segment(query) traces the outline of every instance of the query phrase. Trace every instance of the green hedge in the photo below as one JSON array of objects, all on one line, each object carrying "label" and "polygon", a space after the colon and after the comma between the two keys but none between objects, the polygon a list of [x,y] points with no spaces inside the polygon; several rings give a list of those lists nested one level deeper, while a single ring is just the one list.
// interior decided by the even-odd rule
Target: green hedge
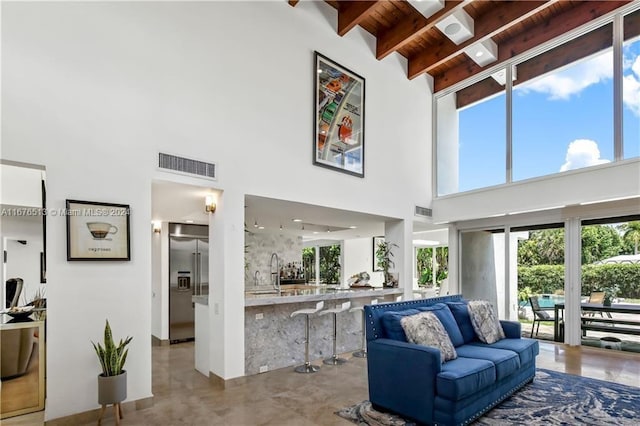
[{"label": "green hedge", "polygon": [[[616,264],[594,265],[582,265],[582,294],[587,295],[592,291],[602,290],[617,287],[616,297],[640,299],[640,264]],[[539,265],[530,267],[524,266],[518,266],[518,291],[528,286],[533,294],[549,294],[557,290],[564,290],[564,265]]]}]

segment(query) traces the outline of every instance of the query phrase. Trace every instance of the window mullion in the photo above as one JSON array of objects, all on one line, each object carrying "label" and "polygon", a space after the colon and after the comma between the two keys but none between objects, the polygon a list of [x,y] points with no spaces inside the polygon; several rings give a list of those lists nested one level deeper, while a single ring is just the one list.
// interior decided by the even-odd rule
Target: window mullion
[{"label": "window mullion", "polygon": [[513,80],[512,76],[513,72],[513,67],[511,64],[507,64],[505,71],[506,110],[506,139],[505,137],[506,145],[506,183],[511,183],[513,178],[512,156],[512,94]]},{"label": "window mullion", "polygon": [[624,158],[623,143],[623,81],[622,77],[623,73],[623,62],[622,45],[624,41],[624,18],[621,13],[614,17],[613,26],[613,98],[614,106],[613,110],[614,116],[614,161],[619,161]]}]

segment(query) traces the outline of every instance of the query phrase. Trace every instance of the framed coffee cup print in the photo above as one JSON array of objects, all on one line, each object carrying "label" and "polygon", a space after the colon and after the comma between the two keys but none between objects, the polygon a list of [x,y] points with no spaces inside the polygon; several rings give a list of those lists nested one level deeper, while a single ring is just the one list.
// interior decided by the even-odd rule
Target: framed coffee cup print
[{"label": "framed coffee cup print", "polygon": [[129,205],[72,200],[66,200],[67,250],[67,261],[86,260],[130,260],[130,209]]},{"label": "framed coffee cup print", "polygon": [[360,177],[364,177],[364,130],[365,80],[357,74],[315,51],[314,83],[314,126],[313,164]]}]

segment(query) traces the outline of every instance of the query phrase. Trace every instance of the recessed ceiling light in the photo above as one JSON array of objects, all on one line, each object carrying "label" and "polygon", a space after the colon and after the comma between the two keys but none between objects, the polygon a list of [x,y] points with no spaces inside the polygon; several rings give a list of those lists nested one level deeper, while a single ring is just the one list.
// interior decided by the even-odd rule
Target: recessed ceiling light
[{"label": "recessed ceiling light", "polygon": [[460,9],[455,12],[447,16],[438,22],[435,25],[441,32],[453,42],[458,45],[474,36],[474,20],[464,9]]},{"label": "recessed ceiling light", "polygon": [[295,219],[295,218],[291,220],[294,222],[302,222],[302,220],[300,219]]},{"label": "recessed ceiling light", "polygon": [[348,227],[350,228],[348,229],[357,229],[357,226],[353,225]]},{"label": "recessed ceiling light", "polygon": [[456,22],[452,22],[454,23],[451,23],[445,27],[444,32],[447,35],[452,35],[457,33],[462,28],[460,24]]},{"label": "recessed ceiling light", "polygon": [[444,0],[408,0],[416,10],[426,17],[428,18],[436,12],[440,10],[444,7]]},{"label": "recessed ceiling light", "polygon": [[194,223],[194,220],[187,220],[184,222],[189,223]]},{"label": "recessed ceiling light", "polygon": [[496,43],[490,38],[481,42],[472,44],[463,50],[465,54],[480,66],[484,67],[489,64],[496,61],[498,57],[498,47]]},{"label": "recessed ceiling light", "polygon": [[313,231],[313,234],[317,234],[320,232],[316,231]]},{"label": "recessed ceiling light", "polygon": [[[503,68],[490,76],[499,84],[504,86],[506,82],[506,69]],[[512,65],[512,81],[518,80],[517,79],[517,69],[516,65]]]},{"label": "recessed ceiling light", "polygon": [[264,226],[260,226],[257,228],[261,230],[265,229]]}]

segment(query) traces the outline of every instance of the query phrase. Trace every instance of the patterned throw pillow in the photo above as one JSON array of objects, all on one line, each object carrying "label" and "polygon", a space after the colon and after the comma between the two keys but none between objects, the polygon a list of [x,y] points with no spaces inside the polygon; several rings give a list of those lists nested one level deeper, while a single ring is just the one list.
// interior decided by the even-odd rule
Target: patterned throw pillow
[{"label": "patterned throw pillow", "polygon": [[434,347],[440,350],[441,354],[441,363],[458,358],[457,354],[453,345],[449,337],[442,324],[435,314],[431,312],[423,312],[402,318],[400,322],[410,343]]},{"label": "patterned throw pillow", "polygon": [[473,327],[480,341],[489,344],[491,344],[505,338],[504,332],[491,303],[487,301],[479,300],[474,300],[468,302],[468,309]]}]

